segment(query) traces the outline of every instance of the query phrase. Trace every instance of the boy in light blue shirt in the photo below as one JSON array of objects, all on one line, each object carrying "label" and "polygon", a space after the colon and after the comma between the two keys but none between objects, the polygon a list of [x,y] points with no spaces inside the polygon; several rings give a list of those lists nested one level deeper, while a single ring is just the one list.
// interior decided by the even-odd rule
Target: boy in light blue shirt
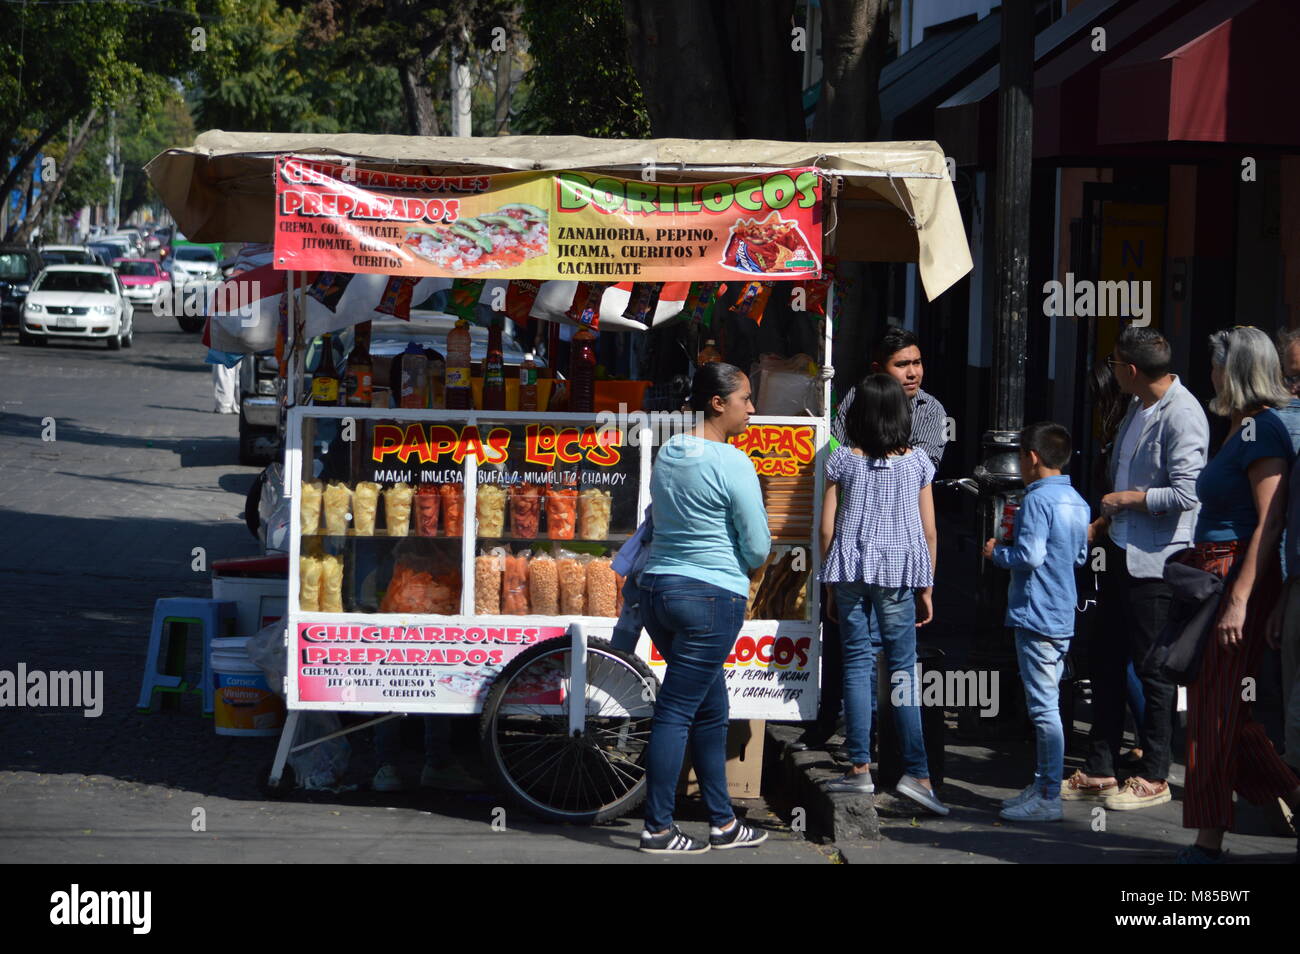
[{"label": "boy in light blue shirt", "polygon": [[1012,543],[1000,546],[990,537],[982,553],[998,567],[1012,571],[1005,624],[1015,629],[1016,651],[1026,696],[1027,710],[1036,732],[1036,779],[1018,795],[1004,801],[1001,818],[1022,821],[1055,821],[1063,819],[1060,794],[1064,754],[1064,736],[1059,713],[1059,685],[1074,628],[1076,605],[1075,566],[1085,564],[1088,553],[1087,530],[1090,519],[1089,507],[1062,472],[1073,452],[1067,428],[1048,421],[1026,427],[1020,434],[1020,471],[1027,489],[1016,516]]}]

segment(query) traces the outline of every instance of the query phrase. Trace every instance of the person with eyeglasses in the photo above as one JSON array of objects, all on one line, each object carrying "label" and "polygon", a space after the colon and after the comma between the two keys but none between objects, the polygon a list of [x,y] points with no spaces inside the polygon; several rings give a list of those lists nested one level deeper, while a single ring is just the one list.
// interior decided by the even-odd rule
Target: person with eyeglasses
[{"label": "person with eyeglasses", "polygon": [[[1094,711],[1085,765],[1062,784],[1061,799],[1100,802],[1109,810],[1137,810],[1165,803],[1172,799],[1168,783],[1177,688],[1156,666],[1146,664],[1149,651],[1163,632],[1173,595],[1162,575],[1167,558],[1191,544],[1199,502],[1195,485],[1207,458],[1210,427],[1198,400],[1170,370],[1171,350],[1168,341],[1155,329],[1129,326],[1120,334],[1108,362],[1128,405],[1116,433],[1108,467],[1111,491],[1101,498],[1101,515],[1089,526],[1089,545],[1103,544],[1106,568],[1100,574],[1100,624],[1090,636],[1088,652]],[[1142,684],[1144,703],[1141,730],[1143,755],[1121,787],[1117,774],[1126,703],[1126,676],[1130,659]]]},{"label": "person with eyeglasses", "polygon": [[1283,588],[1277,553],[1285,516],[1286,478],[1294,456],[1289,435],[1276,409],[1287,406],[1291,397],[1283,385],[1278,353],[1267,335],[1254,327],[1238,327],[1210,336],[1211,376],[1215,391],[1209,410],[1230,420],[1229,433],[1196,481],[1201,507],[1187,563],[1226,580],[1214,626],[1206,642],[1199,672],[1188,688],[1187,756],[1182,826],[1198,830],[1195,842],[1178,853],[1178,863],[1211,864],[1223,862],[1222,840],[1234,819],[1233,792],[1259,806],[1282,798],[1300,812],[1300,783],[1276,751],[1263,726],[1253,718],[1252,705],[1242,687],[1257,678],[1268,622]]}]

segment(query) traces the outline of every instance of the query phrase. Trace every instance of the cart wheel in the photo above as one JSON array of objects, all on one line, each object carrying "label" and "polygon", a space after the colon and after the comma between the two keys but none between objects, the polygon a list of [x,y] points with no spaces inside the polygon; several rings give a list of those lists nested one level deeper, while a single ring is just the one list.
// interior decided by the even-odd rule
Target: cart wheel
[{"label": "cart wheel", "polygon": [[290,764],[286,763],[278,783],[273,786],[270,781],[270,776],[273,763],[268,761],[261,770],[259,781],[259,787],[265,797],[272,800],[278,800],[283,798],[291,792],[296,786],[296,780],[293,768]]},{"label": "cart wheel", "polygon": [[546,821],[591,824],[609,821],[630,812],[642,802],[645,792],[645,754],[659,681],[638,657],[612,649],[606,640],[589,639],[584,729],[576,738],[568,735],[570,641],[559,637],[536,646],[517,656],[493,683],[480,720],[480,739],[485,762],[500,789],[525,810]]}]

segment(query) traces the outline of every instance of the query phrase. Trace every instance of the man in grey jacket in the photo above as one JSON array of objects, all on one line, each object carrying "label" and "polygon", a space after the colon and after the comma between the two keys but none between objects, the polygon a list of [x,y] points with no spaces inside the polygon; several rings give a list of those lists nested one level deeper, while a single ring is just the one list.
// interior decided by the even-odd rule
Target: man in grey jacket
[{"label": "man in grey jacket", "polygon": [[[1164,627],[1172,595],[1162,576],[1166,558],[1191,544],[1199,505],[1195,483],[1208,458],[1209,426],[1201,404],[1170,371],[1170,345],[1156,330],[1129,326],[1120,334],[1109,361],[1122,391],[1133,397],[1117,432],[1109,472],[1112,490],[1101,499],[1102,513],[1089,528],[1090,542],[1104,545],[1105,561],[1099,603],[1100,625],[1093,634],[1090,656],[1094,712],[1085,767],[1062,785],[1062,798],[1100,801],[1109,809],[1132,811],[1170,801],[1167,780],[1177,688],[1158,671],[1145,666],[1146,655]],[[1123,731],[1126,668],[1131,657],[1145,693],[1143,755],[1133,775],[1120,788],[1115,773]]]}]

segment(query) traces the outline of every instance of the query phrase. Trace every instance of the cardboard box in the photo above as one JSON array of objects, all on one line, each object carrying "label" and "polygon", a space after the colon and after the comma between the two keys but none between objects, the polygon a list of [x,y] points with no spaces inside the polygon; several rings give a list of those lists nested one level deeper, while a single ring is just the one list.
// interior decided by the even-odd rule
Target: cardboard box
[{"label": "cardboard box", "polygon": [[[730,724],[727,739],[727,756],[726,771],[729,796],[737,798],[756,798],[760,796],[765,730],[765,720],[733,720]],[[679,790],[688,796],[699,795],[699,785],[691,761],[688,743]]]}]

